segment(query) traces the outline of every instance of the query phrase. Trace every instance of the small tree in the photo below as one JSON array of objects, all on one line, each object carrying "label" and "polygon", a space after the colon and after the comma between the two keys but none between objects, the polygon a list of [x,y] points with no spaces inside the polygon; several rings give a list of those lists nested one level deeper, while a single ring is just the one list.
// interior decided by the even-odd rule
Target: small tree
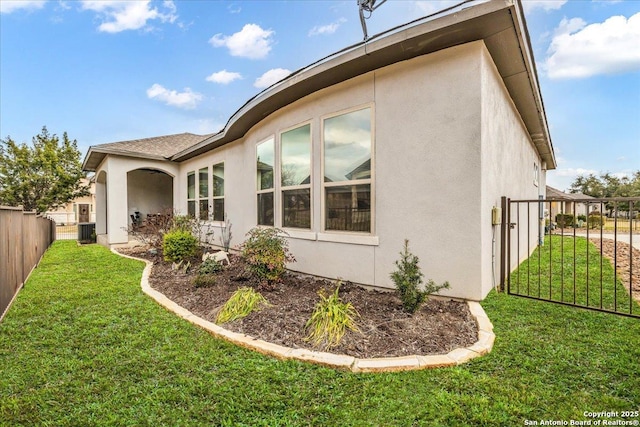
[{"label": "small tree", "polygon": [[421,290],[419,285],[422,285],[424,276],[418,265],[420,259],[415,255],[410,253],[408,248],[409,240],[405,238],[404,243],[404,250],[400,252],[401,258],[395,262],[397,269],[390,276],[399,292],[404,309],[411,314],[415,313],[427,299],[429,294],[435,293],[444,288],[449,288],[449,283],[445,282],[441,285],[436,284],[433,280],[429,279],[425,285],[425,289]]},{"label": "small tree", "polygon": [[18,144],[9,137],[4,140],[0,140],[0,204],[12,206],[22,205],[25,210],[41,213],[58,208],[72,200],[89,194],[89,184],[83,184],[81,179],[85,177],[82,166],[76,140],[71,141],[65,131],[61,140],[54,134],[49,134],[47,128],[43,127],[41,133],[32,138],[32,147],[25,144]]}]

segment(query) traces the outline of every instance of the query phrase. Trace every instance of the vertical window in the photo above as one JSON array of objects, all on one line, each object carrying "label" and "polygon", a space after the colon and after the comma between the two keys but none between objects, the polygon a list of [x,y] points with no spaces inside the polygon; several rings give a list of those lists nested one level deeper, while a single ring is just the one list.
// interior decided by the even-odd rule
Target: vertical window
[{"label": "vertical window", "polygon": [[224,203],[224,163],[219,163],[212,166],[213,196],[213,221],[224,221],[225,208]]},{"label": "vertical window", "polygon": [[360,232],[371,232],[372,217],[371,212],[372,207],[371,186],[372,168],[371,159],[372,148],[371,107],[328,118],[323,121],[323,169],[324,177],[323,181],[324,201],[324,230]]},{"label": "vertical window", "polygon": [[257,222],[258,225],[263,225],[274,226],[274,176],[275,156],[274,139],[271,138],[257,145],[257,160],[256,164],[257,172],[257,205],[258,209]]},{"label": "vertical window", "polygon": [[189,216],[195,217],[196,213],[195,189],[195,172],[189,172],[187,175],[187,212]]},{"label": "vertical window", "polygon": [[282,133],[280,141],[281,155],[280,169],[281,175],[282,226],[287,227],[311,229],[311,126],[308,124],[301,127]]},{"label": "vertical window", "polygon": [[199,198],[199,218],[204,220],[208,220],[209,208],[208,192],[209,187],[208,174],[208,168],[206,167],[199,170],[198,176]]},{"label": "vertical window", "polygon": [[535,186],[538,186],[539,184],[539,168],[538,164],[534,162],[533,175],[533,182]]}]

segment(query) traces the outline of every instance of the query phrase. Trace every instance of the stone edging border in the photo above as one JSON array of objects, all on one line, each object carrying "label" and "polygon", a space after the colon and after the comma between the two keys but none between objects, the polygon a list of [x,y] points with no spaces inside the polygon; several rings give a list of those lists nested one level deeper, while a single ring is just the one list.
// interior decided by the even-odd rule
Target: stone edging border
[{"label": "stone edging border", "polygon": [[320,352],[304,349],[295,349],[260,340],[247,335],[229,331],[213,323],[203,319],[172,301],[163,294],[152,288],[149,284],[149,278],[153,264],[149,261],[119,253],[114,249],[110,249],[114,253],[123,257],[145,262],[145,266],[141,280],[142,291],[168,310],[173,312],[182,318],[204,329],[216,337],[221,338],[240,346],[271,356],[281,359],[295,359],[337,369],[346,370],[354,372],[383,372],[417,370],[459,365],[472,359],[489,353],[492,349],[495,338],[492,324],[481,305],[474,301],[467,301],[470,312],[475,317],[478,328],[478,341],[469,347],[455,349],[446,354],[425,356],[417,355],[398,357],[362,359],[351,356]]}]

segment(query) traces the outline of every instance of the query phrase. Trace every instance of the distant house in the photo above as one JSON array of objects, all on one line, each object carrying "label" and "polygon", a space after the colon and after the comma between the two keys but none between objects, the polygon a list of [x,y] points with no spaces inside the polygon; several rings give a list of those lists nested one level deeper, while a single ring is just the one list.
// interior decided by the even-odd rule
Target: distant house
[{"label": "distant house", "polygon": [[96,204],[95,197],[95,181],[91,178],[81,179],[83,185],[90,184],[90,194],[87,196],[80,197],[71,201],[65,205],[54,210],[45,212],[45,215],[55,221],[57,225],[66,225],[82,223],[95,222],[96,220],[95,209]]},{"label": "distant house", "polygon": [[[246,232],[256,226],[284,228],[297,261],[290,268],[306,273],[380,287],[394,287],[389,276],[406,237],[427,278],[452,284],[445,296],[482,300],[493,287],[500,242],[494,238],[498,227],[492,224],[492,208],[500,205],[501,195],[516,199],[536,199],[545,193],[546,171],[557,167],[521,4],[512,0],[466,3],[463,8],[420,20],[356,44],[296,72],[252,98],[232,116],[223,130],[213,135],[180,134],[91,146],[82,167],[96,174],[96,228],[99,244],[112,245],[127,243],[130,215],[138,210],[143,218],[167,207],[204,218],[210,217],[218,237],[225,213],[234,226],[234,244],[240,244]],[[533,243],[537,241],[538,229],[530,231]]]},{"label": "distant house", "polygon": [[546,197],[550,200],[555,200],[549,203],[550,209],[550,219],[554,222],[557,215],[561,213],[574,215],[577,219],[578,216],[585,216],[595,211],[598,211],[602,208],[599,203],[589,203],[589,200],[594,200],[594,197],[579,193],[566,193],[552,187],[546,185]]}]

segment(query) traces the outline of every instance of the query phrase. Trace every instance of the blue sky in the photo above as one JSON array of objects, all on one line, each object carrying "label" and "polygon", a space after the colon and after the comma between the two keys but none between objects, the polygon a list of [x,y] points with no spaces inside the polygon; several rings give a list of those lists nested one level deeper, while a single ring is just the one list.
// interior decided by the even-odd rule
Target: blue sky
[{"label": "blue sky", "polygon": [[[356,0],[342,1],[160,1],[116,1],[0,0],[0,137],[28,143],[45,124],[51,133],[62,134],[65,130],[78,144],[83,156],[90,145],[183,132],[203,134],[219,131],[231,115],[251,97],[282,77],[344,47],[363,40]],[[557,170],[549,173],[548,184],[566,190],[578,174],[608,172],[622,175],[640,169],[640,1],[573,0],[523,1],[558,166]],[[370,35],[458,3],[454,1],[425,1],[390,0],[378,8],[367,22]]]}]

